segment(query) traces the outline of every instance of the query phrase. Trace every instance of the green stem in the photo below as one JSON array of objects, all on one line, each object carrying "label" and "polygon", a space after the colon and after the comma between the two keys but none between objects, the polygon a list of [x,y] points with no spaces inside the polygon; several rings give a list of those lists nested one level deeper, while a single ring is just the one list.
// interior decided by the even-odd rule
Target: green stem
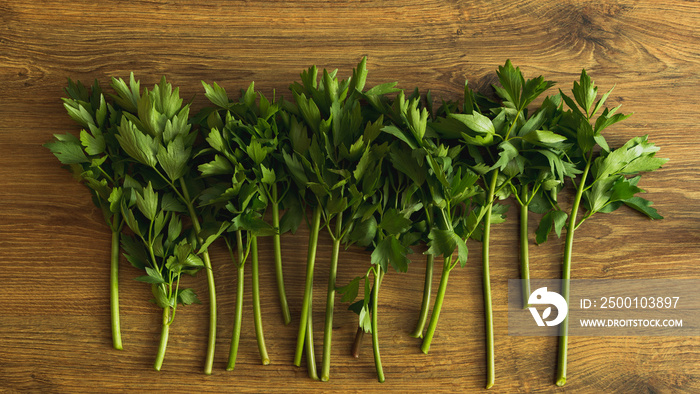
[{"label": "green stem", "polygon": [[236,294],[235,317],[228,362],[226,370],[229,371],[233,371],[235,367],[241,332],[242,322],[243,299],[244,295],[244,263],[242,237],[242,230],[237,230],[237,251],[238,255],[237,274],[237,287]]},{"label": "green stem", "polygon": [[336,224],[331,260],[327,295],[325,321],[322,365],[321,378],[322,381],[328,381],[330,376],[331,340],[332,342],[332,328],[334,308],[334,302],[336,290],[336,282],[337,270],[342,232],[342,212],[336,216]]},{"label": "green stem", "polygon": [[250,236],[252,265],[253,299],[254,319],[256,336],[261,360],[263,365],[268,365],[270,362],[267,352],[264,339],[262,321],[260,302],[259,277],[259,269],[257,237],[255,236]]},{"label": "green stem", "polygon": [[310,303],[309,308],[308,317],[306,326],[307,326],[306,332],[305,345],[307,365],[308,376],[313,380],[319,380],[316,364],[315,357],[314,343],[313,338],[313,325],[312,310],[312,306]]},{"label": "green stem", "polygon": [[384,274],[381,267],[377,266],[375,272],[372,303],[371,330],[372,328],[372,341],[374,357],[378,380],[382,384],[385,380],[385,378],[382,366],[380,355],[378,337],[378,326],[377,322],[378,314],[378,293],[381,281]]},{"label": "green stem", "polygon": [[415,338],[419,338],[423,337],[423,331],[426,323],[429,310],[429,305],[431,294],[433,272],[434,260],[434,254],[427,254],[426,261],[426,269],[424,281],[424,287],[420,313],[418,322],[414,331],[410,335]]},{"label": "green stem", "polygon": [[162,328],[160,340],[154,365],[154,370],[160,371],[163,363],[167,345],[169,334],[169,307],[163,308],[162,323]]},{"label": "green stem", "polygon": [[486,338],[486,368],[487,376],[486,389],[491,388],[495,382],[495,367],[493,317],[491,293],[489,259],[490,239],[491,215],[498,174],[497,168],[493,173],[489,188],[487,200],[489,202],[484,219],[484,230],[482,243],[483,249],[482,255],[483,267],[483,288],[485,312]]},{"label": "green stem", "polygon": [[[209,330],[208,343],[204,368],[205,374],[210,375],[212,372],[216,341],[217,312],[216,295],[214,279],[211,261],[207,249],[201,253],[205,268],[207,279],[208,288],[210,300],[210,309]],[[187,206],[192,223],[199,243],[203,243],[201,236],[201,226],[188,192],[184,178],[180,178],[180,182],[185,202]]]},{"label": "green stem", "polygon": [[437,325],[441,309],[443,303],[450,272],[452,266],[451,261],[451,257],[444,259],[443,269],[441,274],[441,278],[429,325],[421,347],[423,353],[427,354],[430,348],[432,339],[436,330]]},{"label": "green stem", "polygon": [[272,203],[272,224],[276,231],[276,232],[273,236],[273,249],[275,261],[275,270],[280,304],[285,325],[291,324],[291,316],[286,296],[283,273],[281,250],[281,235],[279,232],[280,225],[279,206],[277,186],[276,183],[272,185]]},{"label": "green stem", "polygon": [[[176,314],[177,308],[178,303],[175,303],[172,309],[172,313],[170,316],[168,324],[171,325],[173,322]],[[178,294],[179,285],[181,276],[179,273],[177,276],[175,290],[174,294]],[[172,299],[173,295],[172,289],[172,285],[170,285],[170,290],[169,299]]]},{"label": "green stem", "polygon": [[518,120],[522,111],[522,109],[519,109],[517,113],[513,122],[509,128],[504,139],[504,141],[509,139],[509,136],[514,127]]},{"label": "green stem", "polygon": [[521,276],[523,310],[529,307],[528,299],[531,292],[529,268],[529,253],[528,230],[528,186],[524,185],[521,192],[522,198],[521,197],[522,204],[520,208],[520,254]]},{"label": "green stem", "polygon": [[118,277],[119,265],[120,237],[120,229],[121,217],[119,213],[115,213],[113,218],[112,235],[110,275],[110,300],[111,324],[113,343],[114,349],[123,350],[120,328],[119,297]]},{"label": "green stem", "polygon": [[[576,225],[576,219],[582,197],[586,179],[591,165],[591,157],[587,162],[574,200],[569,218],[563,261],[562,278],[562,295],[568,305],[569,300],[571,269],[574,234]],[[566,383],[568,340],[568,317],[560,324],[557,374],[556,381],[556,386],[564,386]]]},{"label": "green stem", "polygon": [[[301,315],[294,361],[294,366],[300,366],[304,345],[310,312],[312,299],[313,275],[318,237],[320,227],[321,213],[321,206],[316,206],[314,210],[309,237],[306,272],[305,290],[302,305]],[[306,356],[311,358],[311,355]]]}]

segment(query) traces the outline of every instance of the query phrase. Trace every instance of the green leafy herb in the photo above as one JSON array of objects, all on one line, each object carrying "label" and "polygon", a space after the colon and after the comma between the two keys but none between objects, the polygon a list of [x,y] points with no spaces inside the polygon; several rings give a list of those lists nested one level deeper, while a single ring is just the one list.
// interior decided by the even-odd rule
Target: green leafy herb
[{"label": "green leafy herb", "polygon": [[123,223],[120,211],[121,190],[120,185],[126,173],[124,162],[124,153],[115,139],[116,121],[120,112],[107,102],[99,84],[96,80],[90,90],[79,81],[75,83],[69,79],[68,86],[65,90],[69,97],[63,99],[63,104],[70,117],[83,127],[78,138],[71,134],[55,134],[55,141],[44,144],[73,175],[87,186],[91,191],[94,203],[103,213],[105,219],[111,230],[112,236],[110,278],[110,301],[113,348],[123,349],[120,327],[118,277],[120,235]]},{"label": "green leafy herb", "polygon": [[[207,96],[218,108],[214,110],[204,108],[203,113],[209,113],[206,121],[208,126],[212,126],[206,140],[215,152],[214,160],[199,166],[199,171],[214,185],[203,193],[202,200],[204,204],[212,204],[217,207],[222,221],[229,224],[226,238],[233,260],[237,260],[238,274],[236,316],[227,369],[234,370],[240,335],[241,324],[244,264],[250,252],[252,261],[253,279],[253,301],[256,336],[263,365],[270,363],[263,335],[259,290],[257,237],[273,235],[274,240],[277,281],[285,324],[291,321],[285,294],[281,263],[279,206],[292,185],[282,166],[279,146],[284,140],[281,127],[280,102],[270,101],[261,93],[256,93],[252,83],[237,102],[231,102],[223,89],[214,83],[214,88],[204,83]],[[263,220],[263,216],[268,206],[272,206],[273,216],[272,226]],[[238,259],[234,258],[232,246],[234,233]],[[283,196],[278,196],[278,184],[283,188]]]},{"label": "green leafy herb", "polygon": [[[428,244],[425,285],[420,319],[413,336],[422,337],[427,314],[434,256],[443,256],[443,267],[440,284],[429,326],[423,341],[422,350],[427,353],[435,331],[451,270],[458,265],[463,266],[467,263],[468,253],[466,241],[472,234],[483,216],[480,212],[479,195],[484,193],[476,183],[478,177],[461,158],[461,146],[449,148],[438,141],[428,124],[429,114],[427,108],[419,109],[419,98],[417,94],[405,101],[401,92],[392,109],[384,108],[390,118],[395,119],[395,125],[383,129],[399,139],[393,143],[390,155],[394,169],[411,181],[411,187],[415,192],[417,200],[412,210],[422,213],[423,219],[417,221],[416,230],[420,231]],[[395,253],[394,242],[390,243],[391,248],[386,247],[387,239],[377,246],[376,252],[385,250]],[[473,214],[472,218],[479,218],[468,223],[469,212]],[[390,215],[382,219],[393,225]],[[393,255],[384,251],[390,261]],[[453,255],[456,250],[457,258],[453,260]],[[395,228],[402,228],[399,223]]]},{"label": "green leafy herb", "polygon": [[[427,354],[435,333],[451,270],[468,262],[468,239],[481,240],[486,336],[486,388],[495,384],[495,356],[489,261],[491,225],[504,221],[508,206],[495,202],[512,196],[520,207],[520,246],[524,301],[529,297],[528,211],[543,215],[534,237],[538,244],[546,241],[549,233],[567,231],[563,268],[563,296],[568,300],[574,231],[596,212],[609,213],[625,205],[653,219],[662,219],[650,201],[640,197],[640,173],[658,169],[668,160],[654,156],[659,149],[644,136],[633,138],[617,149],[611,149],[601,131],[629,117],[605,106],[610,90],[599,98],[597,88],[584,69],[571,97],[561,93],[544,98],[536,108],[530,107],[554,83],[539,77],[527,80],[509,60],[498,69],[497,102],[471,90],[465,81],[462,102],[446,101],[435,103],[429,90],[423,98],[417,89],[407,96],[393,81],[365,89],[367,71],[364,57],[346,80],[339,79],[336,72],[309,67],[290,88],[293,100],[268,99],[251,84],[233,101],[221,85],[203,83],[204,95],[214,104],[192,117],[178,90],[164,79],[149,91],[131,74],[129,80],[111,79],[115,94],[106,98],[97,82],[90,88],[69,80],[64,105],[69,116],[83,128],[79,135],[59,134],[45,146],[90,190],[112,231],[110,288],[113,346],[120,349],[117,275],[120,245],[128,262],[144,273],[136,279],[151,286],[154,302],[164,311],[155,368],[162,367],[170,329],[179,304],[200,303],[192,289],[180,289],[180,277],[205,268],[210,300],[209,338],[204,373],[212,373],[216,328],[216,295],[208,248],[222,237],[238,270],[235,316],[227,370],[235,367],[242,325],[245,262],[251,257],[254,324],[262,364],[270,363],[263,335],[260,299],[258,237],[272,235],[278,292],[285,325],[291,321],[283,280],[280,235],[295,231],[311,209],[305,284],[294,362],[298,367],[305,352],[309,376],[319,380],[313,347],[312,288],[319,232],[325,227],[333,240],[326,306],[321,380],[329,380],[333,316],[336,291],[350,306],[358,315],[358,331],[352,353],[357,357],[364,332],[371,332],[378,381],[384,381],[378,334],[379,289],[390,266],[401,273],[407,271],[413,244],[427,243],[425,279],[419,319],[412,336],[423,337],[421,349]],[[341,242],[370,250],[368,271],[339,288],[336,283]],[[568,320],[561,325],[557,385],[566,384]],[[569,215],[559,206],[558,195],[570,177],[577,192]],[[440,283],[428,323],[433,268],[436,257],[444,263]],[[205,132],[202,140],[194,126]],[[271,224],[264,219],[269,208]]]},{"label": "green leafy herb", "polygon": [[[206,239],[204,231],[210,224],[199,222],[203,212],[195,207],[195,200],[190,193],[195,191],[195,198],[200,187],[191,171],[193,159],[196,155],[195,146],[197,131],[192,131],[189,121],[189,104],[183,106],[183,101],[179,94],[179,90],[166,81],[165,77],[151,90],[145,89],[141,93],[140,86],[132,74],[128,88],[125,81],[113,78],[112,85],[117,93],[113,100],[121,107],[122,112],[117,125],[116,139],[120,146],[130,159],[134,173],[134,179],[140,179],[137,183],[145,184],[151,182],[156,189],[163,188],[177,197],[162,201],[161,206],[170,206],[179,210],[183,209],[190,218],[197,246],[197,253],[201,255],[207,278],[210,304],[209,335],[205,364],[205,374],[211,374],[216,340],[216,294],[213,273],[207,247],[214,239]],[[154,213],[151,206],[145,205],[148,209],[144,214],[149,218]],[[132,227],[132,219],[125,218],[134,232],[138,234],[138,230]]]},{"label": "green leafy herb", "polygon": [[[327,297],[321,380],[329,380],[333,315],[336,287],[336,275],[341,241],[350,233],[357,234],[358,228],[365,229],[363,242],[370,242],[379,227],[391,225],[390,231],[396,231],[395,226],[402,226],[401,218],[395,217],[378,225],[367,218],[373,213],[368,211],[369,203],[378,189],[378,179],[382,160],[388,149],[388,145],[374,143],[383,125],[383,116],[362,109],[364,82],[366,78],[366,59],[362,59],[349,80],[339,80],[334,72],[323,71],[323,75],[319,80],[317,70],[313,67],[301,74],[302,83],[296,83],[291,86],[296,105],[290,118],[289,125],[292,152],[285,155],[285,161],[299,188],[310,190],[306,203],[315,207],[314,219],[319,216],[322,220],[318,227],[327,227],[333,242]],[[295,362],[299,364],[304,341],[309,341],[306,331],[305,316],[302,312]],[[307,264],[307,290],[311,283],[313,269]],[[357,227],[354,220],[359,217],[368,223]],[[309,251],[316,248],[313,231]],[[305,303],[310,303],[309,292],[305,293]],[[304,128],[295,120],[297,116],[302,119]],[[331,231],[330,225],[335,220],[335,229]]]},{"label": "green leafy herb", "polygon": [[162,318],[161,336],[154,366],[155,370],[160,370],[163,363],[168,340],[170,326],[174,320],[178,304],[187,305],[200,302],[192,289],[180,289],[180,276],[185,273],[193,275],[206,264],[195,254],[195,248],[188,240],[187,232],[183,230],[180,213],[164,210],[162,194],[153,189],[152,183],[148,182],[147,186],[133,185],[123,190],[125,197],[121,203],[121,210],[128,226],[135,235],[123,237],[123,249],[128,253],[127,257],[134,266],[144,270],[146,274],[135,279],[150,284],[155,303],[163,309]]},{"label": "green leafy herb", "polygon": [[[569,295],[574,232],[583,222],[598,212],[611,212],[623,205],[627,205],[652,219],[662,219],[649,201],[635,195],[644,191],[637,186],[640,176],[628,177],[639,173],[659,169],[668,159],[654,157],[659,148],[647,141],[647,136],[635,137],[619,148],[611,150],[601,133],[607,127],[629,117],[617,112],[618,107],[611,109],[606,108],[595,118],[602,108],[611,90],[604,94],[597,102],[597,87],[583,69],[579,82],[575,82],[572,90],[574,98],[570,98],[562,93],[562,97],[569,107],[561,126],[575,144],[576,149],[571,155],[583,169],[581,177],[576,185],[576,193],[568,219],[566,240],[563,259],[562,288],[562,295],[568,303]],[[560,324],[558,364],[556,382],[559,387],[565,385],[567,373],[568,317]],[[560,232],[562,215],[551,218]],[[603,149],[599,152],[593,150],[596,145]],[[585,212],[579,220],[579,208]]]}]

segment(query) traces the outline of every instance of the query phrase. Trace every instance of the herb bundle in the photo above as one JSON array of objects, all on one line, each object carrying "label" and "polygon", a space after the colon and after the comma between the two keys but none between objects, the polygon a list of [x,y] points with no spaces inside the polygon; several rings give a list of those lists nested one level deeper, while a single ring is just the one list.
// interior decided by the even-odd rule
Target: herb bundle
[{"label": "herb bundle", "polygon": [[125,154],[115,138],[116,126],[119,113],[112,105],[107,103],[99,83],[95,81],[90,91],[79,81],[75,83],[69,79],[68,86],[65,90],[69,97],[63,99],[65,108],[71,118],[83,127],[78,138],[69,133],[55,135],[55,141],[44,144],[73,175],[90,189],[94,204],[100,208],[111,231],[110,298],[111,323],[113,347],[119,350],[123,349],[120,326],[118,278],[119,267],[120,235],[123,225],[120,206],[120,196],[118,188],[125,176]]},{"label": "herb bundle", "polygon": [[[284,156],[288,168],[299,188],[311,191],[306,203],[314,206],[314,231],[310,237],[310,257],[315,248],[317,228],[326,227],[333,242],[326,305],[321,380],[328,380],[330,376],[330,362],[337,270],[341,243],[355,226],[357,218],[366,219],[374,212],[367,209],[375,204],[369,204],[379,187],[381,161],[389,144],[374,144],[383,126],[383,117],[364,110],[360,102],[366,94],[380,96],[388,92],[381,86],[363,93],[367,73],[366,59],[362,59],[348,80],[339,80],[336,75],[337,71],[329,72],[325,70],[319,80],[317,68],[313,67],[301,74],[302,83],[295,83],[290,87],[297,107],[290,109],[290,135],[292,152]],[[294,364],[299,364],[303,342],[312,340],[309,330],[310,320],[302,314]],[[311,286],[313,274],[313,260],[307,262],[307,289]],[[310,291],[306,291],[304,300],[306,309],[311,307]],[[297,117],[302,119],[303,125],[296,121]],[[335,228],[331,230],[331,221],[335,222]]]},{"label": "herb bundle", "polygon": [[[662,219],[650,201],[635,195],[645,191],[637,186],[641,176],[638,173],[656,170],[669,160],[655,157],[658,147],[647,141],[647,136],[634,137],[617,149],[610,148],[601,132],[608,127],[629,117],[617,112],[620,106],[610,109],[603,107],[612,89],[601,96],[598,100],[597,87],[583,69],[579,81],[574,83],[572,91],[573,99],[561,93],[564,100],[569,108],[561,122],[562,133],[568,136],[574,147],[571,157],[575,160],[572,164],[583,167],[580,181],[574,183],[576,194],[568,217],[566,241],[564,251],[562,273],[562,295],[568,304],[569,297],[574,231],[585,221],[597,212],[608,213],[626,205],[652,219]],[[558,362],[556,384],[561,387],[566,384],[568,340],[568,316],[560,325]],[[586,211],[579,220],[578,213],[579,209]],[[601,147],[600,152],[593,149],[597,146]]]},{"label": "herb bundle", "polygon": [[[255,91],[252,83],[238,102],[230,102],[225,90],[217,85],[210,86],[203,82],[207,96],[218,108],[202,110],[204,114],[208,113],[207,124],[210,128],[206,140],[215,153],[214,160],[199,166],[200,173],[206,177],[218,176],[216,182],[202,194],[201,200],[205,204],[216,204],[224,218],[220,231],[227,230],[224,239],[237,267],[238,275],[235,320],[227,370],[234,370],[242,323],[242,305],[244,270],[244,264],[250,254],[252,262],[254,325],[262,363],[266,365],[270,363],[264,340],[260,305],[258,245],[257,236],[274,236],[277,281],[285,324],[291,319],[287,305],[282,272],[281,252],[279,248],[279,199],[277,193],[278,182],[288,186],[273,154],[277,151],[279,130],[275,119],[280,106],[276,103],[268,101],[264,95]],[[269,224],[263,219],[265,212],[271,204],[273,208],[273,225]],[[232,244],[236,246],[234,255]],[[220,116],[223,111],[225,120]]]},{"label": "herb bundle", "polygon": [[[497,102],[471,90],[465,82],[463,103],[444,101],[436,108],[429,91],[423,101],[417,89],[409,97],[392,82],[365,89],[367,70],[364,57],[346,80],[337,78],[337,70],[320,74],[315,66],[301,72],[301,81],[290,85],[292,100],[265,96],[250,85],[235,102],[221,85],[202,82],[206,96],[213,105],[192,117],[177,90],[163,78],[152,90],[143,89],[132,74],[129,80],[112,79],[113,96],[105,97],[97,81],[91,89],[69,80],[64,105],[70,117],[83,127],[79,137],[61,133],[45,146],[91,191],[95,205],[101,209],[112,234],[110,293],[113,347],[122,349],[119,325],[118,270],[120,244],[129,263],[145,273],[135,279],[150,284],[155,304],[162,309],[161,335],[154,367],[160,371],[177,306],[200,302],[192,289],[179,287],[181,276],[204,269],[209,289],[210,326],[204,373],[212,373],[216,328],[216,293],[208,248],[221,237],[237,268],[235,316],[227,369],[234,370],[241,335],[245,263],[251,257],[254,326],[262,363],[270,363],[264,339],[260,301],[258,237],[272,236],[277,287],[284,325],[292,321],[284,287],[280,234],[297,229],[309,209],[311,213],[305,283],[294,361],[298,367],[305,352],[310,378],[324,380],[330,379],[332,330],[336,291],[344,302],[354,302],[363,286],[363,298],[349,306],[360,316],[354,354],[364,333],[370,332],[378,380],[384,381],[378,334],[379,289],[390,265],[398,272],[406,272],[414,244],[427,243],[425,278],[419,318],[412,336],[423,338],[421,350],[428,354],[437,326],[451,270],[468,263],[468,238],[482,242],[482,275],[485,313],[487,389],[495,384],[495,357],[490,278],[490,226],[503,221],[507,206],[495,201],[513,197],[520,209],[520,260],[524,307],[529,296],[528,210],[542,215],[534,240],[542,244],[553,229],[559,237],[566,227],[562,294],[568,302],[574,231],[596,212],[609,213],[625,204],[653,219],[662,219],[650,202],[638,196],[640,173],[658,169],[668,160],[654,157],[659,149],[644,137],[634,137],[618,149],[611,149],[600,132],[628,116],[603,107],[610,91],[598,99],[596,87],[584,70],[573,88],[573,99],[560,91],[531,107],[554,83],[541,77],[528,79],[508,61],[498,69]],[[325,227],[332,241],[325,319],[321,372],[317,372],[313,346],[312,291],[319,233]],[[366,272],[340,288],[336,282],[341,244],[362,246],[371,252]],[[569,319],[561,324],[556,385],[565,385]],[[430,314],[432,274],[435,257],[442,258],[440,285]],[[558,195],[571,183],[576,193],[569,214],[558,204]]]},{"label": "herb bundle", "polygon": [[[174,197],[162,203],[188,215],[192,226],[196,253],[200,255],[204,266],[208,284],[210,309],[209,328],[209,337],[205,363],[205,374],[212,374],[213,360],[216,336],[216,297],[213,273],[207,247],[217,236],[205,237],[200,220],[201,212],[195,207],[195,198],[200,187],[196,181],[197,176],[192,173],[192,162],[195,155],[195,146],[197,131],[193,131],[189,119],[189,105],[182,106],[183,101],[179,96],[179,89],[175,88],[163,78],[152,90],[145,89],[141,94],[140,83],[135,80],[132,73],[128,87],[123,80],[113,79],[113,87],[118,94],[113,98],[122,110],[115,138],[128,157],[132,178],[137,179],[142,185],[150,182]],[[152,246],[158,239],[149,237],[146,241]],[[144,226],[150,230],[156,224],[146,222]],[[147,215],[147,220],[155,220]],[[145,223],[133,223],[139,226]]]},{"label": "herb bundle", "polygon": [[126,224],[133,231],[133,236],[123,235],[122,243],[126,257],[132,265],[145,271],[146,274],[135,279],[150,284],[155,303],[163,309],[161,335],[154,366],[155,370],[160,370],[164,360],[169,334],[170,327],[174,320],[178,304],[187,305],[200,302],[192,289],[180,289],[180,278],[183,273],[192,275],[205,266],[203,262],[194,252],[194,248],[183,228],[179,204],[174,204],[175,196],[155,192],[150,181],[145,188],[132,178],[126,177],[123,189],[117,189],[122,193],[121,208]]}]

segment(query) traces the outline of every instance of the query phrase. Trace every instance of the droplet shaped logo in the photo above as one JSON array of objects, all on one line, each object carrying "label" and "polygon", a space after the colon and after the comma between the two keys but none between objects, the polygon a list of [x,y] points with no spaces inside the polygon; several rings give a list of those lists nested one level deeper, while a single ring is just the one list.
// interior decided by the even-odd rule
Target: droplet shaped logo
[{"label": "droplet shaped logo", "polygon": [[557,310],[556,318],[553,320],[546,320],[552,313],[552,307],[547,307],[543,312],[541,317],[535,306],[530,306],[529,309],[538,326],[555,326],[563,322],[567,315],[568,311],[568,306],[565,299],[559,293],[547,291],[547,287],[541,287],[532,292],[528,300],[528,304],[533,305],[553,305]]}]

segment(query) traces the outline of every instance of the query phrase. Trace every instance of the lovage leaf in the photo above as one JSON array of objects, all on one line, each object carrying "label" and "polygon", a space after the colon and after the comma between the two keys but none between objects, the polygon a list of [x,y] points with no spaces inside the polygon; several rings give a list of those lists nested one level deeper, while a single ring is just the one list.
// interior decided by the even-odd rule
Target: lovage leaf
[{"label": "lovage leaf", "polygon": [[468,249],[464,240],[451,230],[443,230],[432,228],[429,234],[430,242],[427,254],[440,255],[444,256],[446,258],[452,256],[456,248],[458,252],[458,258],[462,267],[464,267],[468,258]]},{"label": "lovage leaf", "polygon": [[136,203],[138,208],[144,215],[144,216],[150,220],[154,220],[158,211],[158,194],[154,190],[151,183],[149,182],[147,187],[143,189],[142,193],[136,193]]},{"label": "lovage leaf", "polygon": [[388,209],[383,215],[379,227],[386,231],[389,234],[394,234],[398,235],[408,230],[412,226],[412,221],[404,216],[395,208]]},{"label": "lovage leaf", "polygon": [[221,108],[228,108],[229,104],[229,100],[226,92],[224,88],[219,86],[215,81],[212,86],[202,81],[202,84],[205,90],[205,95],[212,103]]},{"label": "lovage leaf", "polygon": [[104,137],[99,129],[93,125],[89,125],[92,132],[92,135],[85,130],[86,129],[81,130],[80,136],[81,144],[85,147],[85,151],[90,155],[97,155],[104,152],[106,148],[106,143]]},{"label": "lovage leaf", "polygon": [[158,141],[145,134],[134,125],[134,123],[124,117],[120,124],[116,138],[124,151],[131,157],[141,163],[151,167],[155,167],[157,163],[156,155],[159,147]]},{"label": "lovage leaf", "polygon": [[145,267],[146,275],[135,278],[137,280],[143,282],[154,284],[162,284],[166,283],[160,271],[151,267]]},{"label": "lovage leaf", "polygon": [[341,302],[351,302],[355,300],[358,294],[359,290],[359,283],[362,277],[355,277],[351,282],[344,286],[336,288],[336,291],[342,295]]},{"label": "lovage leaf", "polygon": [[566,140],[566,137],[564,137],[551,131],[545,130],[535,130],[523,136],[524,140],[537,145],[541,145],[550,146],[555,145],[562,142]]},{"label": "lovage leaf", "polygon": [[124,255],[131,265],[138,269],[144,269],[148,264],[148,259],[146,250],[143,244],[139,242],[133,237],[125,235],[121,235],[120,240],[121,245]]},{"label": "lovage leaf", "polygon": [[233,168],[229,160],[218,154],[215,156],[213,161],[199,165],[198,169],[203,176],[207,176],[229,174],[233,173]]},{"label": "lovage leaf", "polygon": [[89,162],[89,160],[85,154],[78,139],[74,136],[68,133],[64,135],[54,135],[57,141],[46,143],[44,146],[50,150],[58,159],[63,164],[76,164]]},{"label": "lovage leaf", "polygon": [[201,304],[201,302],[198,298],[196,294],[190,287],[186,289],[182,289],[178,290],[177,297],[177,302],[185,305],[189,305],[194,303],[197,304]]},{"label": "lovage leaf", "polygon": [[623,201],[624,204],[642,213],[650,218],[654,220],[659,220],[664,218],[660,215],[655,208],[650,206],[654,203],[641,197],[634,197],[629,198]]},{"label": "lovage leaf", "polygon": [[449,117],[459,121],[460,122],[471,130],[479,134],[489,135],[493,136],[496,132],[493,124],[489,118],[479,113],[475,112],[471,114],[450,114]]},{"label": "lovage leaf", "polygon": [[372,253],[371,258],[371,264],[376,265],[378,264],[384,272],[387,272],[389,262],[397,272],[406,272],[411,259],[406,256],[412,252],[411,249],[401,244],[401,243],[393,234],[385,238],[380,242]]},{"label": "lovage leaf", "polygon": [[177,137],[167,145],[167,149],[161,145],[158,147],[157,159],[163,169],[171,180],[174,181],[184,176],[187,171],[188,162],[190,158],[191,148],[185,148],[183,140],[181,137]]}]

